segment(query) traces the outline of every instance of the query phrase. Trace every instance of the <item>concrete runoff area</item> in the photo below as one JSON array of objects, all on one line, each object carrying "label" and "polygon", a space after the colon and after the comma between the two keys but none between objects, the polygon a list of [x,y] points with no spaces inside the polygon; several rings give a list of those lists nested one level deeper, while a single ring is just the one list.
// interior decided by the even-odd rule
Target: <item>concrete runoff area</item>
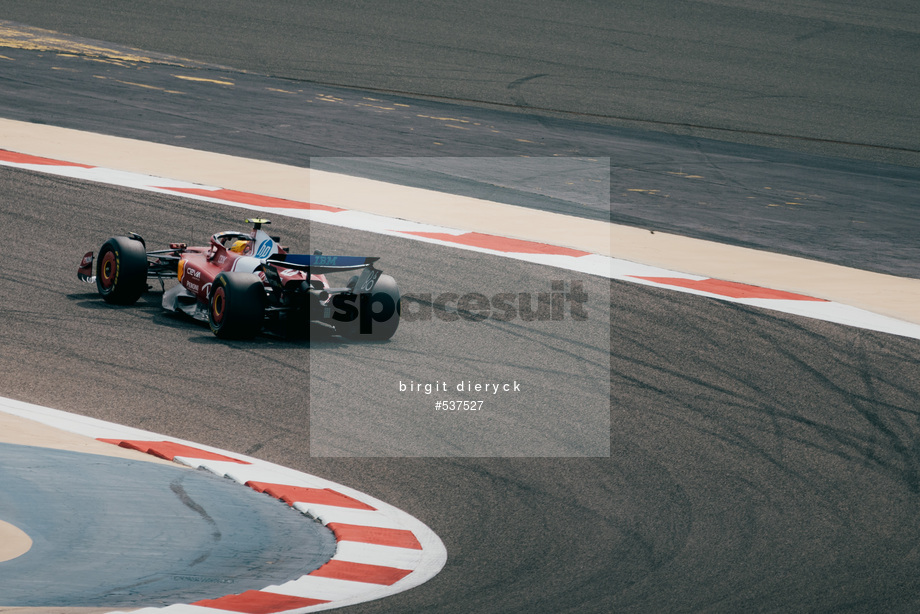
[{"label": "concrete runoff area", "polygon": [[[173,463],[0,413],[2,440],[0,444],[0,480],[4,493],[0,506],[0,612],[14,612],[21,608],[61,606],[68,612],[80,612],[82,607],[119,607],[161,605],[262,588],[268,582],[286,580],[321,566],[336,552],[333,533],[284,504],[231,481]],[[259,569],[258,578],[253,579],[252,569]]]}]

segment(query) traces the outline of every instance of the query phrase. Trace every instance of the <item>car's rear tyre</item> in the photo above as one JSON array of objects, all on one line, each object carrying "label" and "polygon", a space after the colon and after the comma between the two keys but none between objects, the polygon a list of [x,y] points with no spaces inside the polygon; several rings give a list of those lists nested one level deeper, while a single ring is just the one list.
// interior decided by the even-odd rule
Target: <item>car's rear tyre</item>
[{"label": "car's rear tyre", "polygon": [[209,322],[212,332],[221,339],[250,339],[256,336],[264,325],[265,311],[265,292],[263,284],[258,274],[223,272],[218,275],[213,284],[209,304]]},{"label": "car's rear tyre", "polygon": [[145,245],[140,241],[126,237],[114,237],[107,240],[100,249],[96,267],[96,283],[98,291],[105,301],[112,304],[127,305],[134,304],[147,289],[147,259]]},{"label": "car's rear tyre", "polygon": [[381,275],[370,294],[362,295],[357,295],[358,316],[355,320],[335,326],[345,338],[354,340],[371,341],[382,341],[390,339],[395,333],[399,325],[401,310],[401,295],[394,278],[388,275]]}]

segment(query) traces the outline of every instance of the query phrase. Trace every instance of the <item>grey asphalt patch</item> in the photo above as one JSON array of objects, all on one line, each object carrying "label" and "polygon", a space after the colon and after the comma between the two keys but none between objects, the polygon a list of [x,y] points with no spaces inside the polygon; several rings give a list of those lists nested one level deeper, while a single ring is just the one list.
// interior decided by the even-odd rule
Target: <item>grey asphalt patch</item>
[{"label": "grey asphalt patch", "polygon": [[[85,58],[5,48],[4,81],[0,90],[0,116],[142,140],[360,176],[702,239],[808,258],[897,276],[920,277],[920,253],[915,240],[920,217],[915,203],[920,170],[869,161],[837,159],[801,153],[443,103],[298,82],[266,75],[143,64],[104,64]],[[555,170],[550,173],[532,172],[532,167],[551,161]],[[600,182],[609,186],[608,205],[598,198]],[[599,169],[608,165],[610,172],[603,178]]]},{"label": "grey asphalt patch", "polygon": [[238,593],[299,577],[323,565],[336,551],[333,533],[278,501],[233,482],[202,471],[38,447],[0,444],[0,518],[24,530],[34,541],[31,550],[19,557],[0,564],[0,606],[96,606],[115,607],[167,605]]}]

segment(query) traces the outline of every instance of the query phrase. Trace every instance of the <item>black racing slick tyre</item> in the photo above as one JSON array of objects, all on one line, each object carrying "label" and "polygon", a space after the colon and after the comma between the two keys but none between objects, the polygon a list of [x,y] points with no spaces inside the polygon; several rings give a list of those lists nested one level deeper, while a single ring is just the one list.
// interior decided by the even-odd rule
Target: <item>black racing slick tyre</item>
[{"label": "black racing slick tyre", "polygon": [[351,340],[370,341],[384,341],[390,339],[395,333],[399,325],[401,310],[401,296],[395,279],[388,275],[381,275],[370,294],[357,294],[356,299],[358,317],[353,320],[336,326],[343,336]]},{"label": "black racing slick tyre", "polygon": [[98,292],[107,303],[120,305],[130,305],[136,302],[147,289],[147,258],[145,245],[139,240],[121,236],[108,239],[101,247],[96,265],[96,283]]},{"label": "black racing slick tyre", "polygon": [[264,326],[265,312],[265,289],[259,276],[251,273],[237,273],[223,272],[218,275],[213,284],[209,304],[209,322],[212,332],[220,339],[250,339],[256,336]]}]

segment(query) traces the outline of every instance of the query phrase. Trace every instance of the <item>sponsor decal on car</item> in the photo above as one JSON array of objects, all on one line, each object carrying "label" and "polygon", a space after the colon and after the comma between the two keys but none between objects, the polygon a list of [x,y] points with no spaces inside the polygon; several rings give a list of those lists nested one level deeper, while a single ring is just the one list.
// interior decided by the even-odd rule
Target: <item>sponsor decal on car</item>
[{"label": "sponsor decal on car", "polygon": [[269,256],[272,250],[274,244],[272,240],[267,239],[260,243],[256,251],[255,256],[257,258],[265,258]]}]

